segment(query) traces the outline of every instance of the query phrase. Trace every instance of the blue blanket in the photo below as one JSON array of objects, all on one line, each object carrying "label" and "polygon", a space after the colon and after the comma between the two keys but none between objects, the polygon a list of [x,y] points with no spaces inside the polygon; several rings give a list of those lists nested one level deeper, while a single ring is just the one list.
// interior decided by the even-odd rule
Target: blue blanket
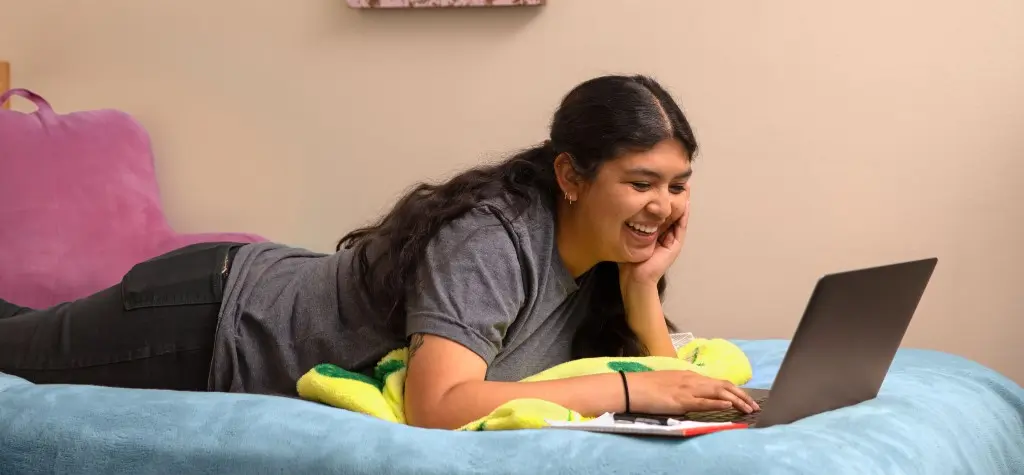
[{"label": "blue blanket", "polygon": [[[0,373],[0,473],[11,475],[26,473],[126,474],[169,473],[340,473],[450,474],[461,473],[529,474],[662,473],[727,475],[756,473],[873,474],[1024,474],[1024,388],[976,362],[941,352],[903,349],[898,355],[877,399],[784,426],[724,432],[685,440],[670,440],[553,430],[465,433],[421,429],[398,425],[309,402],[264,396],[113,389],[87,386],[35,385]],[[753,362],[754,376],[748,387],[770,387],[788,342],[775,340],[737,341]]]}]

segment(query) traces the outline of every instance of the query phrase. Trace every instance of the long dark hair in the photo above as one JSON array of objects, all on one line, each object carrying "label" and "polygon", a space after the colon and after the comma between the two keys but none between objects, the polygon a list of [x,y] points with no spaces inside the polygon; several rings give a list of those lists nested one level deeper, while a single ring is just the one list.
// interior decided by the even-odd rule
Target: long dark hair
[{"label": "long dark hair", "polygon": [[[506,197],[514,209],[524,211],[538,199],[553,209],[562,193],[555,177],[554,159],[562,153],[569,153],[577,175],[592,180],[602,164],[625,153],[647,151],[663,140],[674,139],[684,145],[692,160],[697,150],[697,144],[686,117],[674,100],[654,79],[644,76],[609,75],[594,78],[577,85],[563,99],[550,124],[550,139],[496,164],[469,169],[441,184],[420,183],[397,202],[391,211],[373,225],[352,231],[339,240],[337,249],[355,248],[354,264],[359,266],[360,284],[373,303],[382,309],[389,309],[388,326],[398,334],[404,333],[404,296],[414,285],[416,269],[430,242],[442,226],[468,211],[483,199]],[[647,355],[647,351],[627,325],[616,263],[602,261],[592,271],[595,282],[591,312],[574,337],[573,357]],[[658,284],[659,295],[663,295],[666,283],[663,277]]]}]

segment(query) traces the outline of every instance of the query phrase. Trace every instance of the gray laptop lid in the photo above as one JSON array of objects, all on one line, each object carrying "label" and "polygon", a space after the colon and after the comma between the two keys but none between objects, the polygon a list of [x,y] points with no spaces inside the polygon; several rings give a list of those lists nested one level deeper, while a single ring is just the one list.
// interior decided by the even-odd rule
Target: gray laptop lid
[{"label": "gray laptop lid", "polygon": [[770,400],[758,418],[756,426],[763,427],[791,422],[819,413],[859,403],[876,397],[936,266],[937,258],[919,260],[826,275],[818,281],[771,389]]}]

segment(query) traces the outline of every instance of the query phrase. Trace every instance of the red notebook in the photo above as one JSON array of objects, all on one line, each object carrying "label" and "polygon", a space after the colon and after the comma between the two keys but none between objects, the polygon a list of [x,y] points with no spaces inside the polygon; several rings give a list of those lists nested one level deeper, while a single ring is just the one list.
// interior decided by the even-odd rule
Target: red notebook
[{"label": "red notebook", "polygon": [[616,420],[615,414],[607,413],[592,420],[579,422],[565,421],[547,421],[550,429],[574,430],[631,435],[641,435],[667,437],[689,437],[729,430],[746,429],[749,425],[736,423],[715,423],[668,419],[666,423],[648,423],[641,421],[630,421]]}]

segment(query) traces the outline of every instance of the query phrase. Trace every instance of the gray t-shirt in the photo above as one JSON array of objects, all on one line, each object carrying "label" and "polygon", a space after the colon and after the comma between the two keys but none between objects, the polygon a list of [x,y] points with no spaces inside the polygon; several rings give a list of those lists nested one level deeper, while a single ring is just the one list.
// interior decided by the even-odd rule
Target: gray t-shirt
[{"label": "gray t-shirt", "polygon": [[[585,276],[578,283],[563,265],[555,244],[555,221],[551,210],[539,203],[517,216],[500,200],[488,200],[442,228],[425,253],[414,291],[407,297],[406,337],[415,333],[433,334],[459,342],[488,362],[487,380],[515,381],[570,359],[572,338],[589,308],[591,284]],[[210,390],[295,395],[297,378],[319,363],[332,363],[349,370],[371,374],[374,366],[388,351],[409,344],[388,332],[384,320],[391,308],[373,308],[360,288],[351,250],[326,254],[270,243],[244,245],[236,255],[226,286],[209,379]]]}]

